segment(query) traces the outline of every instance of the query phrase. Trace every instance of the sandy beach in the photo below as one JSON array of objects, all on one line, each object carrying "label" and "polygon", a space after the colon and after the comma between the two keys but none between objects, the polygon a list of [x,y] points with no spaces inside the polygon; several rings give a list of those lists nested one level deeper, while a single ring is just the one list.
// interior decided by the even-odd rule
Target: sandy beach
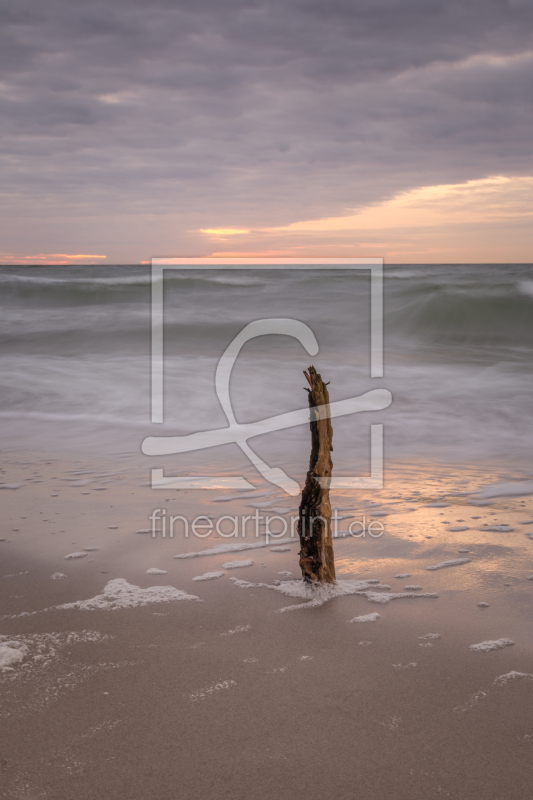
[{"label": "sandy beach", "polygon": [[[533,735],[531,719],[533,631],[530,608],[533,585],[533,499],[525,474],[494,474],[480,463],[460,471],[423,463],[389,468],[385,490],[354,496],[338,492],[331,499],[342,517],[335,552],[339,589],[312,605],[295,591],[299,578],[297,542],[285,544],[263,537],[161,537],[135,531],[150,529],[155,495],[134,457],[78,462],[26,454],[3,463],[3,489],[0,646],[21,654],[0,673],[2,729],[2,796],[8,798],[214,798],[317,797],[474,798],[529,797]],[[280,509],[281,493],[264,484],[262,496],[224,500],[228,492],[160,492],[160,508],[189,518],[202,513],[214,518]],[[343,536],[342,529],[362,517],[384,524],[380,538]],[[251,548],[204,555],[204,550],[245,543]],[[149,587],[173,587],[158,594],[142,592]],[[213,572],[221,577],[194,581]]]}]

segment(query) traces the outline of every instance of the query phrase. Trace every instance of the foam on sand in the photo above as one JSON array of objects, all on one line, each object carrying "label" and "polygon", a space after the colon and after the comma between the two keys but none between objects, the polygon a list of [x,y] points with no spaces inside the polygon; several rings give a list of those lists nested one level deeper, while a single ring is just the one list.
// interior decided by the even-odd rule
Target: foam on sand
[{"label": "foam on sand", "polygon": [[70,554],[69,554],[64,557],[65,560],[75,559],[82,558],[88,555],[88,553],[86,552],[75,552]]},{"label": "foam on sand", "polygon": [[197,690],[189,695],[189,699],[194,702],[201,700],[203,700],[214,693],[224,689],[228,689],[232,686],[236,686],[236,682],[233,680],[224,680],[226,681],[221,681],[209,687]]},{"label": "foam on sand", "polygon": [[440,562],[435,565],[428,566],[426,569],[432,571],[440,569],[449,567],[462,565],[471,562],[471,559],[467,558],[463,558],[461,559],[454,559]]},{"label": "foam on sand", "polygon": [[249,623],[248,625],[240,626],[236,626],[236,628],[235,629],[231,629],[227,631],[220,634],[222,636],[232,636],[239,633],[243,633],[246,632],[251,629],[251,625]]},{"label": "foam on sand", "polygon": [[[398,593],[389,593],[390,587],[373,580],[341,580],[331,584],[311,585],[302,580],[283,581],[278,584],[254,583],[231,577],[230,579],[238,588],[265,588],[279,592],[287,596],[305,600],[306,602],[281,608],[277,613],[286,611],[319,606],[337,597],[352,595],[362,595],[370,602],[386,604],[394,599],[407,598],[437,598],[438,594]],[[384,594],[370,590],[383,589]]]},{"label": "foam on sand", "polygon": [[[268,547],[273,543],[271,542],[257,542],[252,544],[246,543],[218,545],[200,552],[195,552],[183,553],[175,555],[174,558],[181,559],[224,554]],[[281,540],[279,544],[294,544],[294,539],[290,540]]]},{"label": "foam on sand", "polygon": [[234,561],[223,563],[223,569],[232,570],[230,569],[243,568],[253,566],[254,561],[248,560],[234,560]]},{"label": "foam on sand", "polygon": [[469,646],[470,650],[478,652],[489,652],[499,650],[504,648],[515,644],[511,639],[507,638],[502,638],[497,640],[487,640],[480,643],[474,644]]},{"label": "foam on sand", "polygon": [[192,578],[193,581],[203,581],[214,580],[222,577],[226,574],[222,571],[218,571],[214,572],[208,572],[198,576]]},{"label": "foam on sand", "polygon": [[62,658],[62,651],[67,649],[70,657],[72,646],[81,643],[101,643],[115,638],[95,631],[84,630],[75,632],[20,634],[12,636],[0,636],[0,679],[0,718],[19,719],[24,713],[41,711],[54,702],[66,692],[72,691],[82,682],[103,669],[113,669],[123,665],[119,663],[107,663],[98,658],[95,663],[81,663]]},{"label": "foam on sand", "polygon": [[368,614],[355,617],[349,621],[350,623],[357,622],[364,623],[377,621],[381,616],[376,612]]},{"label": "foam on sand", "polygon": [[502,524],[504,525],[497,525],[491,526],[485,529],[487,530],[495,532],[513,532],[514,528],[506,524]]},{"label": "foam on sand", "polygon": [[180,590],[170,586],[156,586],[143,589],[137,586],[130,584],[123,578],[110,580],[104,588],[103,593],[87,600],[77,601],[56,606],[56,609],[64,610],[68,609],[89,610],[113,610],[145,606],[152,603],[172,602],[184,600],[199,600],[197,596],[190,595]]},{"label": "foam on sand", "polygon": [[8,640],[6,641],[0,641],[0,672],[12,671],[15,665],[22,663],[28,653],[28,649],[26,645],[20,644],[13,640]]},{"label": "foam on sand", "polygon": [[50,576],[52,580],[56,580],[64,578],[66,578],[66,575],[62,573],[58,572],[55,572]]},{"label": "foam on sand", "polygon": [[529,673],[524,673],[513,670],[508,673],[502,675],[496,678],[493,683],[496,685],[504,685],[510,681],[518,679],[533,679],[533,674]]},{"label": "foam on sand", "polygon": [[439,595],[435,593],[423,593],[407,592],[384,594],[369,592],[362,592],[369,602],[372,602],[382,604],[386,604],[395,599],[416,598],[428,598],[435,599],[439,597]]},{"label": "foam on sand", "polygon": [[157,568],[153,567],[146,570],[146,574],[159,575],[168,574],[166,570],[164,570]]}]

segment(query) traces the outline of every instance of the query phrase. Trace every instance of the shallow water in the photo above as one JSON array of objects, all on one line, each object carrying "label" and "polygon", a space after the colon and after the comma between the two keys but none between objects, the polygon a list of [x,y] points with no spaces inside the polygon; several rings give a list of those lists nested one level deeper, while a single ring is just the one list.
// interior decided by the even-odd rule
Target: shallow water
[{"label": "shallow water", "polygon": [[[214,389],[214,374],[220,355],[247,322],[267,317],[293,317],[310,325],[317,338],[321,352],[312,359],[295,340],[285,336],[265,336],[247,343],[236,361],[231,380],[231,399],[238,422],[248,422],[306,407],[303,372],[312,360],[330,384],[331,400],[345,399],[381,386],[393,392],[393,403],[387,410],[336,418],[334,463],[338,475],[363,470],[368,461],[369,423],[380,422],[385,426],[386,456],[393,460],[423,456],[456,463],[496,457],[512,464],[526,460],[532,445],[533,265],[413,265],[385,267],[385,373],[382,379],[369,379],[369,279],[366,273],[273,271],[171,272],[165,278],[165,425],[150,424],[150,273],[148,267],[3,267],[0,272],[0,326],[2,385],[0,392],[0,424],[4,447],[18,451],[27,447],[60,452],[67,448],[100,453],[137,452],[148,435],[186,434],[228,425]],[[307,425],[255,438],[254,448],[300,481],[307,458]],[[227,473],[239,474],[239,451],[233,444],[171,459],[178,474],[192,463],[204,474],[216,472],[222,462]],[[143,457],[149,467],[154,458]]]}]

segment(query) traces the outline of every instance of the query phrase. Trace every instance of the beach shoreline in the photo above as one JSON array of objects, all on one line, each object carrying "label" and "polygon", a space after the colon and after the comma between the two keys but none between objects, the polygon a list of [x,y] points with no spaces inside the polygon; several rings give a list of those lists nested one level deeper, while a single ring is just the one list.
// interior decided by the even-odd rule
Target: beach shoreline
[{"label": "beach shoreline", "polygon": [[[532,691],[533,626],[529,614],[533,566],[533,526],[523,525],[533,512],[532,495],[484,497],[482,487],[505,482],[485,466],[459,470],[421,464],[407,473],[390,465],[383,490],[363,496],[332,498],[352,519],[363,513],[385,524],[382,538],[337,538],[335,552],[339,585],[369,581],[364,594],[341,594],[311,608],[292,608],[306,601],[279,591],[299,581],[297,542],[277,551],[276,542],[250,550],[200,555],[206,550],[235,542],[234,538],[156,537],[135,532],[149,527],[148,516],[156,506],[184,514],[233,515],[279,507],[278,493],[219,502],[224,492],[162,493],[149,488],[136,461],[93,463],[27,456],[3,465],[7,482],[22,488],[1,490],[3,503],[0,640],[26,650],[21,663],[0,674],[3,692],[2,797],[51,797],[220,797],[221,776],[230,797],[320,797],[333,785],[336,796],[382,797],[385,792],[397,798],[443,796],[467,798],[527,797],[532,729],[527,711]],[[153,600],[141,592],[166,585],[198,599]],[[473,652],[470,645],[507,639],[515,643],[486,652]],[[319,749],[326,766],[318,772],[309,769],[309,754]],[[106,586],[120,578],[131,588],[106,598]],[[382,604],[371,595],[412,594]],[[465,563],[427,570],[454,559]],[[103,597],[87,611],[83,602]],[[486,530],[507,524],[513,531]],[[372,581],[391,588],[373,591]],[[512,476],[526,483],[527,476],[518,471]],[[126,606],[117,607],[117,597],[127,597]],[[194,581],[213,572],[219,577]],[[253,537],[246,544],[265,543]],[[501,679],[513,672],[525,675]]]}]

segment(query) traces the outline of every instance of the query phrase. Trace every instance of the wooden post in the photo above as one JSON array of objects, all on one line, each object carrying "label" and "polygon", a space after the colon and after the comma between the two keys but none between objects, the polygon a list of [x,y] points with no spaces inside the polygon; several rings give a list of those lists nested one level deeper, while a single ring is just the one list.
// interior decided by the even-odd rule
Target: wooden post
[{"label": "wooden post", "polygon": [[[310,426],[312,443],[310,461],[299,509],[298,531],[300,539],[300,565],[304,580],[309,583],[319,583],[332,582],[336,580],[331,528],[331,509],[329,497],[329,486],[333,464],[331,458],[333,432],[329,412],[329,395],[326,384],[311,365],[308,373],[303,371],[311,389],[306,387],[311,414]],[[317,477],[326,479],[323,486],[315,478]]]}]

